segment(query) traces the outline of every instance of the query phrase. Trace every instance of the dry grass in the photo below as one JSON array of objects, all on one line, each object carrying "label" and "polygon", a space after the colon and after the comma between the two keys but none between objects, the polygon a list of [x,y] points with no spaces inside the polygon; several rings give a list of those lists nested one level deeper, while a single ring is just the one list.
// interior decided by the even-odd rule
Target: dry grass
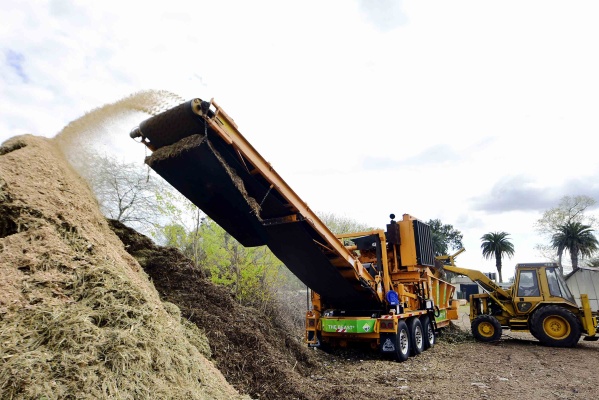
[{"label": "dry grass", "polygon": [[200,354],[210,356],[205,334],[187,324],[182,324],[178,309],[172,304],[160,310],[146,298],[143,292],[115,272],[114,266],[107,263],[82,270],[72,275],[72,280],[65,280],[61,285],[68,298],[63,307],[50,306],[41,301],[22,310],[4,315],[0,335],[2,365],[0,369],[0,382],[4,398],[40,398],[154,398],[203,398],[200,391],[195,392],[190,384],[203,374]]}]

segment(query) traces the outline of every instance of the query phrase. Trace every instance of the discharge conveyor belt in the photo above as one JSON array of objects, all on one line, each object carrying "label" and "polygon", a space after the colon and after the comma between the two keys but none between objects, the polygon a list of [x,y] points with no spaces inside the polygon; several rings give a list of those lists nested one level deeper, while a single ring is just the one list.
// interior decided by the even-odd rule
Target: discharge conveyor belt
[{"label": "discharge conveyor belt", "polygon": [[243,245],[248,247],[265,245],[305,284],[320,295],[322,299],[338,306],[356,309],[379,309],[382,303],[374,289],[374,280],[365,269],[260,155],[240,133],[232,119],[214,103],[194,99],[147,120],[130,133],[132,137],[139,137],[153,152],[145,161],[154,170]]}]

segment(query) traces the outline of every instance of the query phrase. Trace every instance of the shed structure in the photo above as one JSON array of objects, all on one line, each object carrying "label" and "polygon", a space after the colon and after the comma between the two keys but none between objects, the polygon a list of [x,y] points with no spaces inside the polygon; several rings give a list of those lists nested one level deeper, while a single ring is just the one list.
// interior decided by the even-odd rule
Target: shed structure
[{"label": "shed structure", "polygon": [[591,310],[595,311],[599,310],[599,269],[587,267],[578,267],[580,268],[565,276],[565,280],[579,307],[581,307],[581,299],[580,301],[581,294],[587,294],[589,297],[589,301]]}]

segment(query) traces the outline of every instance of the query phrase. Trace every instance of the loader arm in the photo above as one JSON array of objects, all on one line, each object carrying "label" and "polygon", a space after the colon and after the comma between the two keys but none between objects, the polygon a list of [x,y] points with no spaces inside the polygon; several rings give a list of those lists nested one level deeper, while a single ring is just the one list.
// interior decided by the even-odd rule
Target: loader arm
[{"label": "loader arm", "polygon": [[436,260],[442,263],[442,270],[449,271],[467,277],[480,286],[501,309],[508,315],[514,315],[512,307],[506,307],[506,304],[513,302],[511,293],[498,286],[494,281],[481,272],[477,270],[470,269],[459,267],[455,265],[455,258],[465,250],[462,248],[453,255],[437,256]]},{"label": "loader arm", "polygon": [[499,286],[492,280],[478,270],[468,269],[450,265],[444,265],[443,268],[448,271],[461,275],[465,276],[469,278],[483,288],[487,292],[492,295],[495,293],[497,294],[493,297],[501,298],[501,300],[510,300],[512,297],[510,293],[509,293]]}]

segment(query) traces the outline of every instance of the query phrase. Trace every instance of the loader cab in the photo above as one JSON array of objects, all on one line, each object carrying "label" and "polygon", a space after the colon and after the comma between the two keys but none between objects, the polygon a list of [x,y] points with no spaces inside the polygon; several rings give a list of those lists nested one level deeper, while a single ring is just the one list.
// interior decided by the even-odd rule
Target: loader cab
[{"label": "loader cab", "polygon": [[544,301],[559,302],[566,302],[576,304],[572,295],[559,271],[557,263],[529,263],[527,264],[516,264],[516,270],[515,283],[513,289],[513,294],[515,310],[518,314],[527,314],[539,304]]}]

